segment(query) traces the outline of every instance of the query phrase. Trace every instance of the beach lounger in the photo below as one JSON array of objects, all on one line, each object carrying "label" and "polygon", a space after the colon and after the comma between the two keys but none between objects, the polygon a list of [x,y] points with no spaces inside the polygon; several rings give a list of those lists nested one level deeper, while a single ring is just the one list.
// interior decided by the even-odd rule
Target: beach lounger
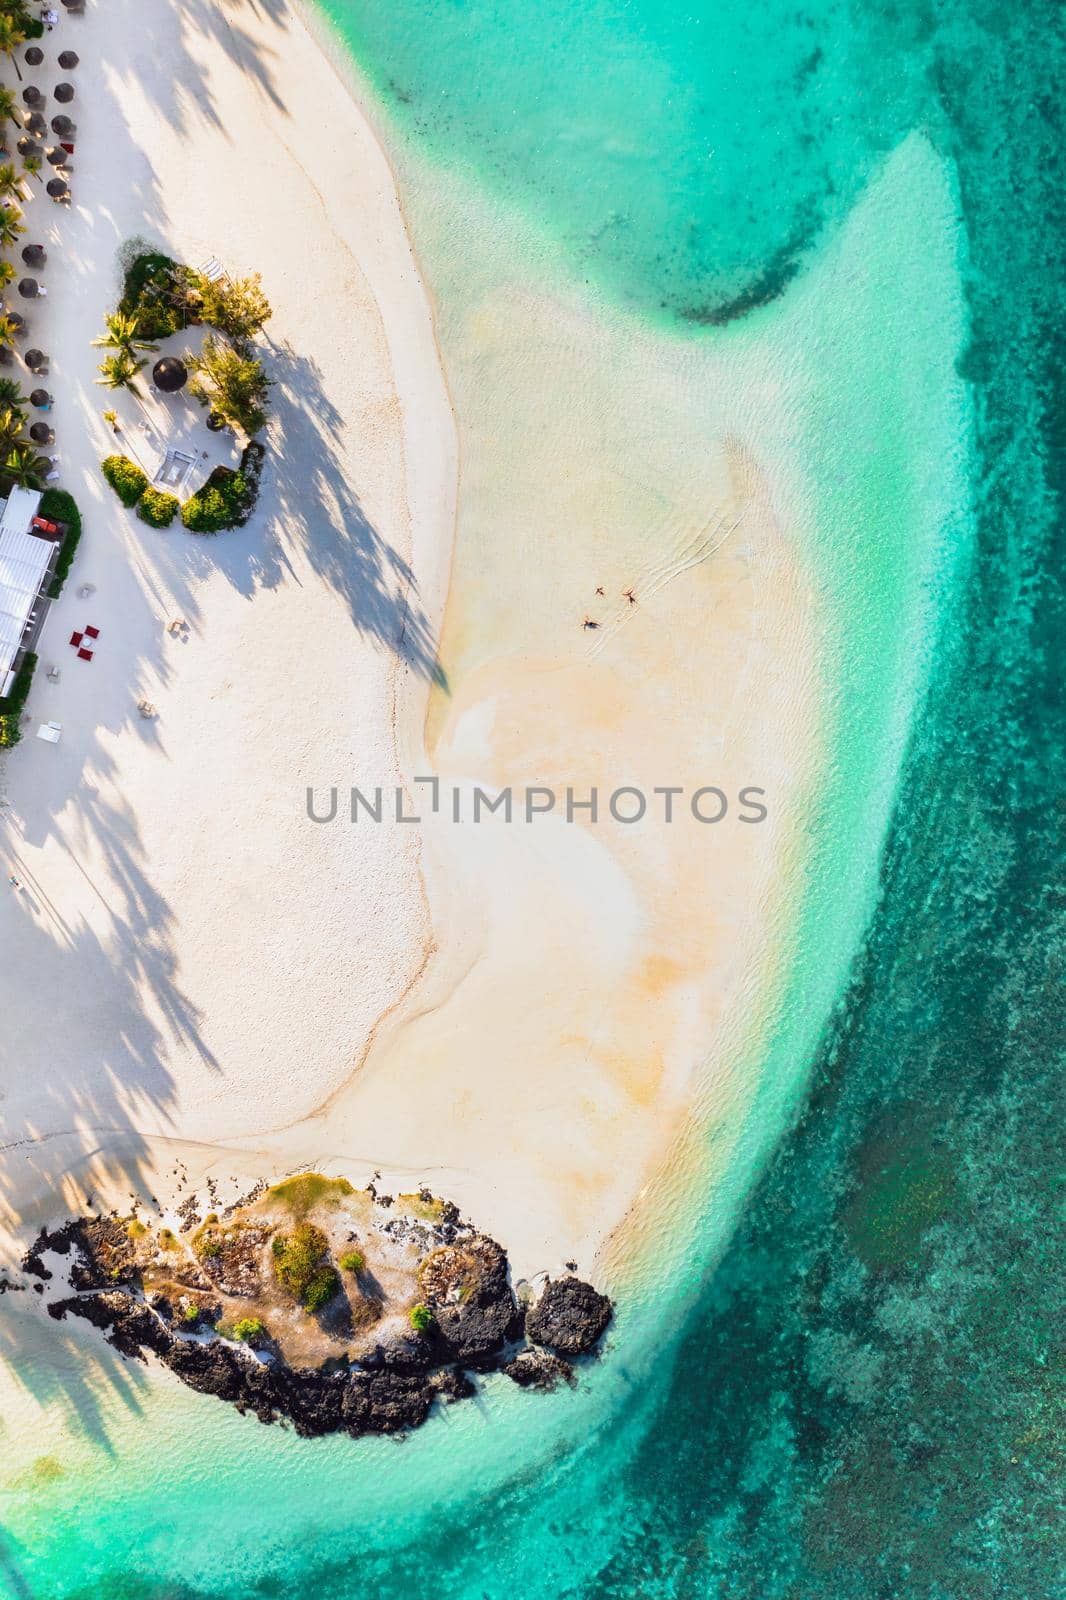
[{"label": "beach lounger", "polygon": [[212,256],[199,267],[200,274],[209,281],[216,282],[226,277],[225,269],[216,257]]},{"label": "beach lounger", "polygon": [[38,727],[37,737],[50,743],[57,744],[61,738],[62,725],[56,722],[48,722]]}]

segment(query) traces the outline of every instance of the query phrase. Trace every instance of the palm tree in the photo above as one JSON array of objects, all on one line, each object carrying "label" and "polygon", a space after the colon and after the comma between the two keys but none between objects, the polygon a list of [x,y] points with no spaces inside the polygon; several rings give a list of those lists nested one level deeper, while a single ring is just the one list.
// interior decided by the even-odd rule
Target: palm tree
[{"label": "palm tree", "polygon": [[[130,350],[119,349],[116,353],[106,358],[98,368],[102,376],[95,381],[113,390],[127,389],[136,396],[137,390],[135,381],[138,374],[147,363],[144,359],[137,359]],[[107,341],[96,340],[98,345]]]},{"label": "palm tree", "polygon": [[21,199],[21,185],[22,179],[11,162],[0,164],[0,198],[17,194]]},{"label": "palm tree", "polygon": [[0,313],[0,347],[14,347],[19,331],[18,327],[6,314]]},{"label": "palm tree", "polygon": [[19,236],[25,232],[25,226],[17,209],[13,207],[0,207],[0,249],[13,247]]},{"label": "palm tree", "polygon": [[[114,313],[105,317],[106,334],[92,341],[94,346],[113,349],[121,354],[132,357],[138,351],[145,350],[155,352],[159,345],[139,337],[139,325],[137,316]],[[145,362],[141,361],[138,366],[144,366]]]},{"label": "palm tree", "polygon": [[39,182],[43,182],[43,178],[41,177],[42,161],[40,156],[31,153],[25,156],[23,160],[24,175],[36,177]]},{"label": "palm tree", "polygon": [[17,442],[25,424],[25,417],[20,411],[9,407],[0,409],[0,454],[6,455]]},{"label": "palm tree", "polygon": [[10,378],[0,378],[0,407],[24,412],[26,404],[26,398],[18,381]]},{"label": "palm tree", "polygon": [[16,486],[31,489],[39,489],[43,488],[46,477],[51,468],[50,458],[38,454],[30,444],[18,443],[13,446],[0,467],[0,471]]},{"label": "palm tree", "polygon": [[15,53],[24,44],[26,37],[25,30],[17,20],[5,13],[0,13],[0,52],[11,57],[18,79],[22,82],[22,76]]},{"label": "palm tree", "polygon": [[11,284],[17,276],[17,271],[13,263],[6,261],[0,261],[0,292]]},{"label": "palm tree", "polygon": [[13,91],[4,86],[0,86],[0,122],[10,120],[21,127],[21,109],[18,101]]}]

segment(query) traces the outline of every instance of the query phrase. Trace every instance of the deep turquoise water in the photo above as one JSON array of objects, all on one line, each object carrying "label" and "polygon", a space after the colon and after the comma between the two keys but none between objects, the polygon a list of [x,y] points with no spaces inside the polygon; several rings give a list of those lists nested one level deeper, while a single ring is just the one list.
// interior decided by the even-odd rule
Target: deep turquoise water
[{"label": "deep turquoise water", "polygon": [[[470,1461],[470,1434],[424,1435],[397,1456],[412,1492],[361,1518],[346,1551],[286,1507],[334,1495],[354,1466],[334,1447],[281,1446],[259,1493],[277,1495],[276,1548],[255,1539],[226,1582],[203,1577],[198,1551],[217,1517],[228,1541],[256,1435],[231,1429],[230,1477],[182,1485],[161,1535],[161,1507],[126,1490],[126,1520],[93,1532],[91,1497],[64,1536],[41,1519],[42,1560],[13,1529],[12,1591],[147,1600],[314,1594],[328,1600],[434,1592],[451,1598],[838,1600],[1044,1600],[1065,1590],[1055,1508],[1062,1489],[1062,1261],[1054,1230],[1061,1126],[1062,841],[1063,703],[1061,292],[1052,264],[1062,231],[1061,47],[1051,6],[980,3],[785,6],[481,4],[331,0],[327,8],[381,96],[386,127],[541,229],[548,248],[598,295],[697,340],[809,273],[884,156],[912,129],[924,130],[954,170],[965,249],[962,280],[972,335],[961,364],[972,410],[971,559],[958,567],[897,796],[876,913],[811,1069],[809,1094],[649,1382],[611,1375],[611,1408],[586,1446],[515,1472],[505,1487],[457,1484],[447,1458]],[[190,1405],[178,1411],[191,1436],[177,1450],[217,1462],[219,1428]],[[149,1557],[130,1557],[130,1523]]]}]

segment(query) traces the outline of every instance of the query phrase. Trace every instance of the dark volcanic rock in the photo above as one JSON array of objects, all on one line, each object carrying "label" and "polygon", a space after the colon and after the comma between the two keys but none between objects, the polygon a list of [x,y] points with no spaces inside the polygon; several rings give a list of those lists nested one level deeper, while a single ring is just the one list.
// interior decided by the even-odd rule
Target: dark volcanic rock
[{"label": "dark volcanic rock", "polygon": [[166,1365],[186,1384],[199,1392],[232,1402],[239,1402],[245,1394],[244,1359],[223,1343],[214,1341],[205,1343],[174,1339],[163,1358]]},{"label": "dark volcanic rock", "polygon": [[112,1218],[79,1218],[50,1233],[43,1228],[23,1259],[23,1270],[47,1281],[53,1276],[40,1259],[46,1250],[65,1256],[74,1248],[77,1257],[70,1275],[71,1286],[78,1290],[99,1289],[137,1280],[135,1254],[125,1226]]},{"label": "dark volcanic rock", "polygon": [[476,1368],[494,1364],[493,1359],[508,1343],[521,1335],[522,1315],[508,1281],[507,1256],[495,1242],[479,1235],[467,1248],[476,1254],[477,1265],[476,1280],[462,1300],[440,1304],[432,1301],[437,1339],[453,1359]]},{"label": "dark volcanic rock", "polygon": [[460,1366],[440,1368],[433,1375],[432,1382],[436,1393],[449,1401],[459,1400],[472,1397],[476,1392],[476,1386]]},{"label": "dark volcanic rock", "polygon": [[575,1382],[573,1370],[568,1363],[547,1351],[537,1351],[525,1350],[501,1369],[518,1387],[535,1389],[551,1392],[561,1380],[571,1385]]},{"label": "dark volcanic rock", "polygon": [[47,1308],[50,1316],[61,1321],[68,1312],[87,1320],[94,1326],[105,1331],[109,1342],[124,1355],[141,1358],[145,1349],[164,1356],[171,1348],[171,1336],[150,1308],[143,1302],[122,1290],[73,1297],[50,1304]]},{"label": "dark volcanic rock", "polygon": [[537,1303],[526,1315],[526,1330],[530,1339],[565,1356],[576,1356],[588,1353],[596,1346],[612,1317],[612,1306],[609,1299],[581,1280],[571,1277],[549,1281]]},{"label": "dark volcanic rock", "polygon": [[344,1390],[342,1405],[344,1425],[353,1437],[369,1433],[398,1433],[419,1426],[427,1416],[434,1397],[434,1389],[426,1378],[383,1370],[375,1372],[353,1372]]}]

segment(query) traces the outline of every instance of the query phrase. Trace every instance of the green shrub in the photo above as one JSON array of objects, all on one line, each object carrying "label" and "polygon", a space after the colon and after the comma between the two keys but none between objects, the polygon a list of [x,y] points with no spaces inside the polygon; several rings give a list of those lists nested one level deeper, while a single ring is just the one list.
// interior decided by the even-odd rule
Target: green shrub
[{"label": "green shrub", "polygon": [[48,590],[49,598],[58,598],[71,568],[82,532],[82,524],[79,509],[73,497],[63,489],[47,488],[42,495],[39,511],[40,516],[55,522],[65,524],[66,528],[56,562],[55,571]]},{"label": "green shrub", "polygon": [[197,1322],[200,1316],[200,1308],[198,1305],[190,1304],[184,1308],[182,1315],[183,1321],[190,1324]]},{"label": "green shrub", "polygon": [[311,1311],[319,1309],[335,1292],[339,1281],[333,1268],[325,1264],[327,1241],[322,1231],[311,1223],[302,1222],[288,1235],[277,1235],[272,1242],[275,1276],[282,1287]]},{"label": "green shrub", "polygon": [[30,689],[38,657],[32,652],[28,652],[21,663],[8,696],[0,696],[0,748],[11,748],[19,742],[21,735],[21,718]]},{"label": "green shrub", "polygon": [[342,1270],[355,1274],[362,1272],[365,1266],[365,1258],[361,1252],[354,1250],[343,1254],[339,1259],[339,1265]]},{"label": "green shrub", "polygon": [[248,482],[242,472],[223,467],[216,467],[202,487],[184,503],[181,510],[182,522],[189,531],[203,534],[214,533],[240,525],[248,519],[252,501]]},{"label": "green shrub", "polygon": [[240,1342],[250,1343],[264,1335],[265,1329],[263,1322],[258,1317],[245,1317],[237,1320],[232,1326],[231,1337]]},{"label": "green shrub", "polygon": [[419,1333],[425,1332],[432,1326],[433,1316],[429,1308],[424,1303],[418,1303],[409,1310],[409,1321],[412,1328]]},{"label": "green shrub", "polygon": [[340,1287],[340,1279],[333,1266],[323,1265],[315,1271],[302,1297],[302,1302],[308,1313],[315,1313],[331,1299]]},{"label": "green shrub", "polygon": [[144,491],[137,505],[137,516],[152,527],[161,528],[168,527],[178,512],[180,503],[175,496],[155,489],[149,486]]},{"label": "green shrub", "polygon": [[143,470],[128,458],[122,455],[111,455],[103,460],[101,465],[104,477],[125,507],[130,508],[135,505],[148,486],[148,479]]}]

